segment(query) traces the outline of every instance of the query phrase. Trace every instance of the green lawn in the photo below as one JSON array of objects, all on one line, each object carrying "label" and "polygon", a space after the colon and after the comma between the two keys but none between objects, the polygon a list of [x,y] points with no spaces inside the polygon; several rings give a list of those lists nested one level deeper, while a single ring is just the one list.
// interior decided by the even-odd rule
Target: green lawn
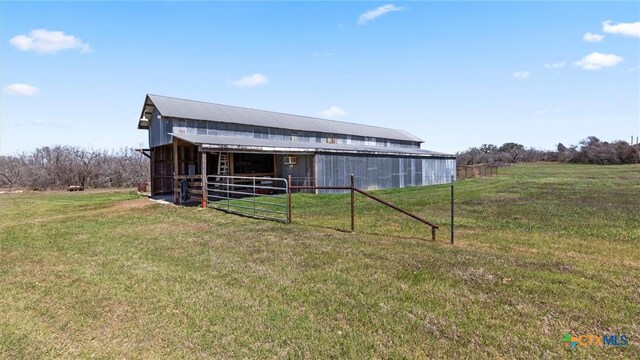
[{"label": "green lawn", "polygon": [[[558,164],[530,164],[501,169],[497,178],[463,180],[456,184],[456,244],[449,245],[449,185],[381,191],[375,194],[441,225],[436,242],[430,241],[430,228],[358,195],[355,233],[349,233],[349,195],[294,195],[292,224],[255,220],[213,210],[155,204],[129,191],[70,193],[0,194],[0,358],[271,358],[275,357],[348,358],[640,358],[640,166],[593,166]],[[561,343],[565,334],[625,334],[630,341],[627,347],[579,347],[571,352]]]}]

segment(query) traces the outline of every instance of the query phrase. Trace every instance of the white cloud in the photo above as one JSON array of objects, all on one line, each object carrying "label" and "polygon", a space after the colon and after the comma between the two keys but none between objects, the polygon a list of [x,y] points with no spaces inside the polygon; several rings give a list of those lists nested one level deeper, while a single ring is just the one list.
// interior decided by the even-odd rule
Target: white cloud
[{"label": "white cloud", "polygon": [[26,96],[31,96],[36,94],[41,91],[36,87],[29,85],[20,83],[16,83],[6,86],[3,90],[5,94],[9,95]]},{"label": "white cloud", "polygon": [[268,79],[265,75],[258,73],[253,73],[255,74],[245,76],[236,81],[232,82],[232,84],[238,87],[254,87],[262,85],[268,83]]},{"label": "white cloud", "polygon": [[624,60],[622,57],[612,54],[605,54],[594,52],[584,57],[579,61],[574,62],[574,65],[580,67],[585,70],[599,70],[606,67],[611,67],[615,66]]},{"label": "white cloud", "polygon": [[561,62],[549,63],[545,63],[544,66],[545,68],[556,69],[563,68],[566,64],[565,60]]},{"label": "white cloud", "polygon": [[602,29],[604,33],[619,34],[625,36],[632,37],[636,37],[640,38],[640,22],[630,23],[623,23],[613,24],[612,20],[607,20],[602,23],[603,27]]},{"label": "white cloud", "polygon": [[37,53],[46,54],[55,53],[62,50],[73,49],[78,49],[82,52],[88,52],[92,51],[90,45],[85,43],[80,39],[72,35],[68,35],[61,31],[51,31],[44,29],[32,30],[28,35],[17,35],[10,40],[10,44],[22,51],[32,51]]},{"label": "white cloud", "polygon": [[386,4],[388,5],[381,6],[375,9],[366,12],[360,15],[357,24],[360,25],[364,25],[368,22],[373,20],[381,16],[390,12],[399,11],[405,8],[395,6],[394,4]]},{"label": "white cloud", "polygon": [[584,41],[591,42],[600,42],[603,40],[604,36],[599,34],[595,34],[588,32],[584,34],[583,39]]},{"label": "white cloud", "polygon": [[334,117],[346,115],[346,112],[337,106],[333,105],[335,106],[332,106],[328,109],[321,112],[323,116],[328,117]]},{"label": "white cloud", "polygon": [[530,77],[530,73],[527,71],[517,71],[519,72],[515,72],[512,74],[513,78],[517,79],[518,80],[526,80]]}]

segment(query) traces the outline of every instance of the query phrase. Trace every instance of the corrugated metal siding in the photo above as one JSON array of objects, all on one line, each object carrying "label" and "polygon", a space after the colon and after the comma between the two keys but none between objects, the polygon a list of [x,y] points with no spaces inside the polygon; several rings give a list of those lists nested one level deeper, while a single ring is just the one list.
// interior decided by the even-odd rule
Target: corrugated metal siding
[{"label": "corrugated metal siding", "polygon": [[[264,139],[282,141],[290,141],[295,138],[294,142],[311,143],[327,143],[328,134],[306,131],[294,131],[286,129],[253,126],[249,125],[226,123],[222,122],[175,118],[173,122],[174,123],[173,130],[176,134],[209,135],[227,137],[247,138]],[[371,146],[386,148],[397,148],[420,149],[420,142],[392,140],[378,138],[378,141],[374,141]],[[336,144],[363,146],[365,145],[364,136],[357,139],[353,136],[341,135],[335,135]],[[174,119],[170,118],[165,117],[165,119]]]},{"label": "corrugated metal siding", "polygon": [[[296,165],[284,165],[284,159],[285,155],[276,154],[276,176],[278,177],[287,178],[289,175],[296,180],[295,185],[313,185],[313,155],[292,155],[296,157]],[[310,181],[302,181],[303,178],[308,178]]]},{"label": "corrugated metal siding", "polygon": [[152,148],[159,146],[164,145],[171,143],[171,135],[169,135],[173,130],[173,123],[172,119],[168,118],[159,118],[160,115],[157,109],[154,109],[149,125],[149,147]]},{"label": "corrugated metal siding", "polygon": [[[355,174],[356,186],[364,190],[369,190],[429,185],[449,183],[451,175],[455,175],[455,159],[441,158],[427,158],[362,156],[331,155],[327,154],[316,154],[316,178],[318,186],[349,186],[351,173]],[[338,191],[325,191],[329,192],[340,192]]]},{"label": "corrugated metal siding", "polygon": [[[370,156],[391,156],[414,157],[444,157],[453,158],[453,155],[445,154],[423,149],[391,148],[383,148],[368,146],[364,146],[318,143],[264,139],[260,139],[244,137],[231,137],[211,135],[203,135],[180,133],[173,132],[174,137],[181,139],[188,142],[210,148],[226,148],[236,150],[274,152],[278,153],[313,152],[332,153],[344,155],[349,154],[366,154]],[[174,127],[174,131],[181,128]]]}]

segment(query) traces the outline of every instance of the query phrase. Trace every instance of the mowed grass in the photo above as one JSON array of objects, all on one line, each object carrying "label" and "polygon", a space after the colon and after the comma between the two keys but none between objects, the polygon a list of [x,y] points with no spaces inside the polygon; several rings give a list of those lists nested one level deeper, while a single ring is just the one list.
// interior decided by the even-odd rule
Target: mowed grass
[{"label": "mowed grass", "polygon": [[[640,358],[640,166],[592,166],[557,164],[530,164],[501,169],[497,178],[463,180],[456,184],[456,244],[449,245],[449,185],[380,191],[374,194],[441,225],[436,242],[430,241],[430,228],[358,195],[356,201],[356,233],[349,233],[349,195],[293,196],[293,224],[255,220],[213,210],[155,204],[129,191],[70,193],[0,194],[0,357],[5,358],[275,358],[561,358]],[[627,347],[579,347],[571,352],[561,343],[565,334],[625,334],[630,341]]]}]

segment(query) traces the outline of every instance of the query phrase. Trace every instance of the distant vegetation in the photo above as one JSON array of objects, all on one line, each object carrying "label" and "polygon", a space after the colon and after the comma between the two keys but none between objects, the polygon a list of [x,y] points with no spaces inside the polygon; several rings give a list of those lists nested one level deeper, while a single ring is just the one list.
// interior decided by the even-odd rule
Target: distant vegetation
[{"label": "distant vegetation", "polygon": [[78,186],[96,188],[123,187],[131,187],[142,181],[148,181],[149,165],[148,158],[131,148],[123,148],[119,150],[94,150],[77,147],[65,146],[55,146],[53,147],[42,147],[33,151],[10,156],[0,156],[0,188],[24,188],[44,190],[49,189],[61,189],[70,186]]},{"label": "distant vegetation", "polygon": [[566,146],[559,142],[555,151],[526,148],[522,145],[517,143],[506,143],[499,147],[492,144],[484,144],[479,147],[473,147],[457,154],[457,165],[464,165],[482,164],[503,165],[521,162],[547,161],[592,164],[631,164],[640,163],[640,145],[631,145],[624,141],[618,141],[611,143],[602,141],[595,136],[591,136],[581,141],[578,145]]},{"label": "distant vegetation", "polygon": [[[131,187],[142,181],[149,181],[149,159],[132,148],[123,148],[119,150],[97,150],[68,146],[45,146],[29,152],[6,156],[0,156],[0,188],[23,188],[44,190],[51,189],[62,189],[71,186],[79,186],[91,188],[108,188]],[[595,164],[633,164],[640,163],[640,145],[631,145],[624,141],[604,142],[593,135],[575,145],[566,146],[559,142],[555,151],[527,148],[521,144],[511,142],[498,146],[489,143],[457,153],[457,165],[489,164],[494,165],[506,165],[514,163],[544,161]]]}]

